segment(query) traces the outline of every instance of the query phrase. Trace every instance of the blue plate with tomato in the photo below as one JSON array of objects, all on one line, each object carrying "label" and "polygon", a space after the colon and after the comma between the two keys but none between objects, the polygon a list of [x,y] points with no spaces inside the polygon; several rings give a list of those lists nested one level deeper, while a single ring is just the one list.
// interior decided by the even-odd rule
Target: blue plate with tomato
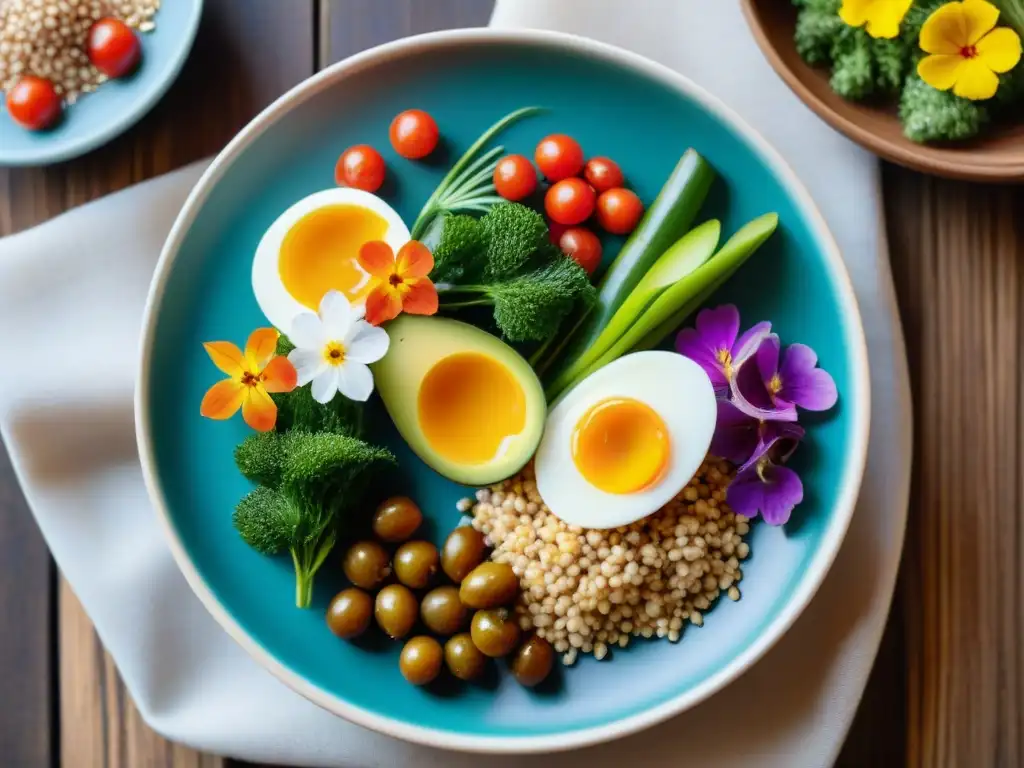
[{"label": "blue plate with tomato", "polygon": [[[62,104],[45,84],[30,81],[18,92],[16,105],[9,105],[10,93],[0,100],[0,166],[22,166],[45,165],[69,160],[104,144],[136,123],[164,94],[179,73],[191,49],[202,14],[202,0],[174,0],[164,2],[153,18],[156,27],[150,32],[136,34],[139,62],[127,76],[110,79],[99,86],[95,92],[83,94],[71,105]],[[108,50],[100,49],[97,54],[110,60],[123,55],[124,45],[117,34],[104,36]],[[43,123],[48,126],[32,130],[14,120],[15,113],[29,125]]]}]

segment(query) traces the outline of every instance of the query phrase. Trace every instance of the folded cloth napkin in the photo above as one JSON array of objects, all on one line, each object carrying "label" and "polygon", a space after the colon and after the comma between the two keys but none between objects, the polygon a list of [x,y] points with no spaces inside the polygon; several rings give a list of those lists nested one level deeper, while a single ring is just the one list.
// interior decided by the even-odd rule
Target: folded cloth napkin
[{"label": "folded cloth napkin", "polygon": [[[60,216],[47,224],[0,241],[0,328],[7,331],[5,355],[0,360],[0,428],[33,511],[59,565],[98,628],[146,722],[169,738],[208,751],[257,761],[312,766],[472,768],[481,758],[413,746],[354,726],[313,706],[263,671],[215,623],[188,588],[158,530],[137,465],[132,418],[132,396],[141,313],[153,266],[173,218],[203,168],[193,166]],[[823,766],[833,763],[851,721],[879,643],[891,596],[904,531],[910,459],[909,397],[903,347],[880,220],[878,163],[822,124],[790,94],[761,58],[738,10],[738,0],[558,0],[499,0],[493,23],[569,30],[631,48],[684,72],[729,103],[781,150],[809,186],[839,241],[860,300],[872,365],[872,432],[867,474],[847,540],[818,596],[787,636],[739,681],[679,718],[624,740],[559,756],[533,759],[532,764],[574,768],[628,760],[649,766]],[[523,764],[514,757],[487,759],[496,768]]]}]

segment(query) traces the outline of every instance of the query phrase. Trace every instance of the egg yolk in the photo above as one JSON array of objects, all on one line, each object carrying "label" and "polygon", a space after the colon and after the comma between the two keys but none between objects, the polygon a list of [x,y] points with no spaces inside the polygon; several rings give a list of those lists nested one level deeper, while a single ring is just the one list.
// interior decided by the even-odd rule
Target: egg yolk
[{"label": "egg yolk", "polygon": [[456,353],[443,358],[432,367],[423,379],[418,396],[418,417],[423,434],[434,451],[447,460],[464,464],[482,464],[500,457],[505,451],[511,439],[522,432],[526,423],[526,397],[521,385],[507,368],[496,360],[479,353]]},{"label": "egg yolk", "polygon": [[627,494],[643,490],[659,480],[667,467],[670,453],[670,442],[667,428],[660,416],[646,404],[630,398],[610,398],[595,404],[580,419],[573,432],[571,450],[575,465],[586,480],[600,490],[615,494]]},{"label": "egg yolk", "polygon": [[357,259],[360,247],[368,241],[383,239],[388,229],[387,221],[375,212],[361,206],[346,204],[335,204],[321,207],[306,214],[295,223],[284,237],[279,254],[279,271],[283,286],[294,299],[312,310],[316,310],[323,296],[331,289],[341,291],[353,304],[362,301],[369,289],[370,277],[359,265]]}]

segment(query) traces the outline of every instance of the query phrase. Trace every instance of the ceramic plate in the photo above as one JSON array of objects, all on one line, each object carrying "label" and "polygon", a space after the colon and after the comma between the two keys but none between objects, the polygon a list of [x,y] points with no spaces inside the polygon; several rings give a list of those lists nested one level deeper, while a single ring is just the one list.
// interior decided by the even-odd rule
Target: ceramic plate
[{"label": "ceramic plate", "polygon": [[[213,616],[265,667],[312,701],[352,721],[399,737],[443,747],[502,752],[563,749],[624,735],[691,707],[738,676],[784,633],[814,594],[842,541],[853,509],[865,460],[868,417],[868,375],[864,339],[852,291],[834,242],[808,195],[773,150],[729,110],[681,76],[638,56],[595,42],[553,33],[469,30],[427,35],[376,48],[323,71],[270,106],[216,159],[190,196],[169,237],[153,284],[145,326],[137,402],[138,437],[150,491],[179,565]],[[746,325],[769,317],[783,339],[809,343],[838,383],[840,402],[827,416],[806,419],[810,438],[794,459],[806,487],[806,499],[785,528],[754,525],[740,602],[723,601],[709,613],[703,628],[689,627],[679,644],[639,641],[607,662],[585,659],[542,690],[527,691],[504,673],[480,687],[413,688],[399,675],[397,644],[356,644],[340,641],[326,630],[323,610],[344,581],[336,564],[320,572],[312,611],[296,610],[291,562],[261,557],[242,542],[231,525],[232,508],[250,487],[232,463],[232,449],[248,432],[241,419],[217,423],[199,417],[199,402],[217,375],[201,345],[215,339],[243,340],[251,329],[265,323],[251,291],[252,256],[263,232],[295,200],[331,185],[339,152],[356,143],[372,143],[384,154],[393,183],[382,193],[409,223],[452,161],[413,164],[396,157],[386,138],[391,117],[411,106],[433,113],[450,147],[460,154],[497,117],[529,103],[547,106],[549,112],[514,125],[500,140],[510,151],[530,154],[539,138],[556,130],[573,134],[590,153],[615,156],[641,198],[651,201],[686,148],[695,146],[720,174],[702,216],[721,216],[726,233],[768,210],[780,213],[780,230],[710,302],[737,302]],[[442,479],[416,460],[383,418],[374,436],[397,451],[408,491],[424,508],[433,538],[439,542],[459,520],[454,504],[469,490]]]},{"label": "ceramic plate", "polygon": [[136,123],[163,95],[177,76],[192,46],[201,16],[202,0],[165,0],[154,18],[156,25],[154,32],[139,34],[142,45],[142,64],[132,77],[105,83],[96,92],[82,96],[75,104],[65,110],[63,118],[53,129],[41,132],[29,132],[14,123],[0,98],[0,166],[44,165],[68,160],[88,152],[112,139]]}]

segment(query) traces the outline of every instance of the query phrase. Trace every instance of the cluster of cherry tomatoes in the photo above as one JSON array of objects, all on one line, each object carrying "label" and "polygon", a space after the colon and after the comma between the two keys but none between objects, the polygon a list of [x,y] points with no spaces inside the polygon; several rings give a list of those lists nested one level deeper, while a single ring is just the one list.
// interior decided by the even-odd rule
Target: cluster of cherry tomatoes
[{"label": "cluster of cherry tomatoes", "polygon": [[[393,119],[389,131],[390,143],[400,156],[407,159],[422,159],[431,154],[439,144],[439,129],[434,119],[425,110],[411,109],[402,112]],[[339,158],[334,172],[337,184],[375,193],[383,184],[386,173],[385,162],[379,152],[370,145],[360,144],[346,149]]]},{"label": "cluster of cherry tomatoes", "polygon": [[[552,238],[566,254],[573,258],[592,275],[601,261],[601,242],[592,230],[581,225],[593,217],[601,228],[610,233],[621,235],[630,233],[637,225],[644,211],[643,204],[634,192],[624,187],[624,176],[618,165],[607,157],[596,157],[586,160],[581,146],[575,139],[563,134],[554,134],[541,139],[533,155],[536,167],[550,183],[544,197],[544,209],[551,223]],[[510,200],[522,200],[536,192],[538,179],[534,164],[524,155],[508,155],[499,161],[494,174],[494,184],[499,195]]]},{"label": "cluster of cherry tomatoes", "polygon": [[[141,45],[137,36],[128,25],[116,18],[106,18],[98,21],[90,27],[86,45],[86,53],[91,64],[111,79],[122,77],[134,72],[141,58]],[[33,75],[24,75],[9,90],[6,97],[7,110],[16,123],[29,130],[43,130],[55,124],[62,114],[63,102],[51,80]]]}]

